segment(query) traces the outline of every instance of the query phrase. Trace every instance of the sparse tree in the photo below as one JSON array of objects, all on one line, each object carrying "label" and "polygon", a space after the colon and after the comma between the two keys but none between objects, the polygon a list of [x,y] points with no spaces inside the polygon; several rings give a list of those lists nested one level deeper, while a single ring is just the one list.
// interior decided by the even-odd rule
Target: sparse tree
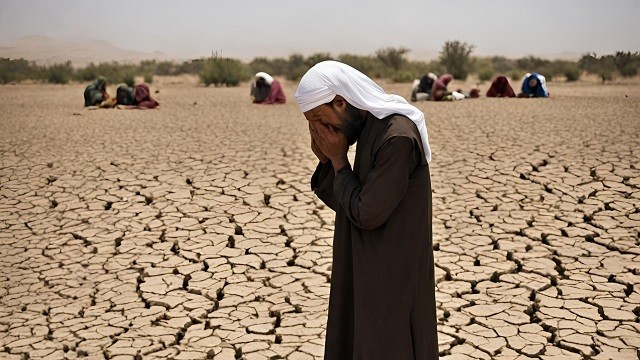
[{"label": "sparse tree", "polygon": [[387,47],[376,51],[376,56],[382,63],[391,68],[396,72],[401,69],[405,62],[406,61],[405,56],[409,51],[409,49],[403,47],[395,48],[391,47]]},{"label": "sparse tree", "polygon": [[470,72],[472,63],[471,54],[473,51],[474,46],[458,40],[446,41],[440,53],[440,62],[453,77],[457,79],[465,80]]}]

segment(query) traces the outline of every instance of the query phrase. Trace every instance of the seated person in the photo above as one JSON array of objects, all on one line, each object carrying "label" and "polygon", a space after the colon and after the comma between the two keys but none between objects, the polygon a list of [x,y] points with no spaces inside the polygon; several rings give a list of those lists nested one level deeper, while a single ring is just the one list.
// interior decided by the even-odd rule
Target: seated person
[{"label": "seated person", "polygon": [[131,106],[135,106],[135,100],[133,88],[130,87],[125,84],[122,84],[117,88],[116,93],[116,101],[117,105]]},{"label": "seated person", "polygon": [[453,78],[453,76],[449,74],[444,74],[433,83],[432,89],[430,93],[429,99],[435,101],[441,101],[445,99],[448,95],[451,95],[451,93],[447,91],[447,86]]},{"label": "seated person", "polygon": [[486,97],[514,97],[516,96],[507,78],[502,75],[498,75],[492,83],[489,90],[487,92]]},{"label": "seated person", "polygon": [[116,100],[119,108],[131,109],[135,108],[142,109],[149,109],[157,107],[160,104],[150,96],[150,90],[147,84],[137,84],[134,88],[123,85],[119,86],[117,90]]},{"label": "seated person", "polygon": [[115,99],[110,97],[106,90],[108,83],[107,78],[100,76],[94,80],[92,84],[88,85],[85,89],[84,94],[84,107],[97,106],[103,108],[109,108],[115,106]]},{"label": "seated person", "polygon": [[428,74],[419,79],[414,80],[411,97],[411,101],[427,100],[431,91],[433,84],[437,79],[437,76],[433,73],[428,73]]},{"label": "seated person", "polygon": [[268,74],[264,72],[258,72],[255,76],[250,93],[253,98],[253,103],[268,104],[283,104],[287,101],[285,95],[280,83]]},{"label": "seated person", "polygon": [[134,95],[137,108],[149,109],[157,107],[160,104],[150,96],[150,90],[147,84],[143,83],[135,86],[134,91]]},{"label": "seated person", "polygon": [[522,86],[521,93],[518,94],[518,97],[549,97],[549,93],[546,86],[546,81],[545,77],[537,73],[532,73],[525,77]]}]

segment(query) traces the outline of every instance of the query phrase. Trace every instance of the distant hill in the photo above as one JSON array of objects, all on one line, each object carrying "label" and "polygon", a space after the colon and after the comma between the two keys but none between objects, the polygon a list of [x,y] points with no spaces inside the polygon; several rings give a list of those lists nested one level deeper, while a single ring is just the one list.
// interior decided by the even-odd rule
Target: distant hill
[{"label": "distant hill", "polygon": [[0,45],[0,57],[15,59],[20,58],[36,62],[41,65],[48,65],[65,62],[71,60],[73,67],[82,67],[92,62],[95,63],[116,61],[124,63],[135,63],[144,60],[174,60],[170,56],[158,51],[150,53],[122,49],[106,41],[98,40],[75,42],[55,39],[44,36],[25,36]]}]

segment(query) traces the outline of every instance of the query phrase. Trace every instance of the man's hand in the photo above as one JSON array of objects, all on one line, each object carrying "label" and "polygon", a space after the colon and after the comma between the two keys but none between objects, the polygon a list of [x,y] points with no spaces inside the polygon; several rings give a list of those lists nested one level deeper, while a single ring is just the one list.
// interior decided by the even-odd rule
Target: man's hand
[{"label": "man's hand", "polygon": [[317,122],[311,125],[315,131],[312,131],[312,136],[313,140],[319,149],[325,156],[331,160],[335,171],[339,170],[343,167],[348,164],[347,154],[348,148],[346,137],[339,131],[335,127]]},{"label": "man's hand", "polygon": [[311,136],[311,149],[316,156],[323,164],[328,162],[330,159],[321,151],[316,142],[315,139],[317,136],[314,124],[314,122],[310,121],[309,124],[309,132]]},{"label": "man's hand", "polygon": [[320,149],[316,143],[312,134],[311,141],[311,148],[314,153],[319,160],[320,161],[324,164],[328,162],[330,160]]}]

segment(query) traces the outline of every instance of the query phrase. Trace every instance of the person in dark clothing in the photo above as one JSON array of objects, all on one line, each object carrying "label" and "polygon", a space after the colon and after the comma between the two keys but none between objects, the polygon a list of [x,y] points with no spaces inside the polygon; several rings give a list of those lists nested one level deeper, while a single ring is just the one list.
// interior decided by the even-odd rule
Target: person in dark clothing
[{"label": "person in dark clothing", "polygon": [[[352,67],[336,61],[324,61],[315,65],[302,78],[295,96],[308,123],[311,137],[311,149],[319,161],[311,180],[311,188],[324,203],[336,212],[328,322],[326,331],[325,360],[365,359],[369,360],[396,359],[429,360],[438,358],[433,247],[432,242],[432,209],[429,167],[431,156],[424,114],[398,95],[388,94],[368,77]],[[358,141],[353,168],[347,158],[348,146]]]},{"label": "person in dark clothing", "polygon": [[444,74],[433,83],[432,92],[431,90],[429,99],[435,101],[440,101],[444,100],[447,95],[451,94],[447,89],[448,84],[453,80],[453,76],[450,74]]},{"label": "person in dark clothing", "polygon": [[122,84],[117,88],[116,93],[116,101],[117,105],[134,106],[135,104],[134,89],[125,84]]},{"label": "person in dark clothing", "polygon": [[437,80],[437,76],[433,73],[429,73],[418,80],[414,81],[414,85],[412,89],[411,100],[412,101],[427,100],[432,89],[434,81]]},{"label": "person in dark clothing", "polygon": [[499,75],[492,83],[489,90],[487,92],[486,97],[515,97],[516,95],[514,91],[509,83],[508,79],[503,75]]},{"label": "person in dark clothing", "polygon": [[84,95],[84,106],[87,107],[91,106],[108,107],[112,107],[116,103],[109,95],[106,90],[108,83],[107,79],[101,76],[96,79],[89,85],[85,88]]},{"label": "person in dark clothing", "polygon": [[280,82],[265,72],[258,72],[255,76],[250,93],[253,99],[253,103],[266,104],[282,104],[286,103],[286,97]]},{"label": "person in dark clothing", "polygon": [[143,83],[135,86],[134,91],[134,95],[137,108],[151,109],[156,107],[160,104],[156,100],[151,97],[150,92],[149,86]]},{"label": "person in dark clothing", "polygon": [[150,90],[147,84],[137,84],[134,88],[123,85],[119,86],[116,93],[116,98],[119,109],[149,109],[157,107],[160,104],[150,96]]},{"label": "person in dark clothing", "polygon": [[521,91],[518,95],[518,97],[528,97],[545,98],[549,97],[549,92],[546,85],[546,79],[544,76],[537,73],[530,73],[532,74],[527,74],[523,80]]}]

